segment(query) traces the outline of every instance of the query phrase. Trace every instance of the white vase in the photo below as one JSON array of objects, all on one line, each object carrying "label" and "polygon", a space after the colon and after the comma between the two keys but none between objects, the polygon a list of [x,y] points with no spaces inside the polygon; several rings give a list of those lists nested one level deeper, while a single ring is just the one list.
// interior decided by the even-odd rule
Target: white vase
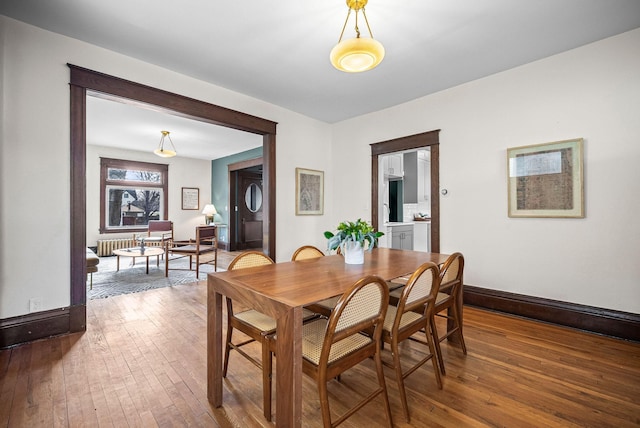
[{"label": "white vase", "polygon": [[345,263],[348,264],[364,264],[364,248],[359,242],[349,241],[344,244],[343,248]]}]

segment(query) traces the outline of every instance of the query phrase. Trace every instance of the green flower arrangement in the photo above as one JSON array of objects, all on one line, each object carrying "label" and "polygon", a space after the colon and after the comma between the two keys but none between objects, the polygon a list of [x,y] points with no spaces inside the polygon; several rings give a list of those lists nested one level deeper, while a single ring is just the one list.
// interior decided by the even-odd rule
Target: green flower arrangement
[{"label": "green flower arrangement", "polygon": [[[379,238],[385,234],[381,232],[376,232],[371,224],[360,219],[355,222],[342,222],[338,225],[336,234],[329,231],[324,231],[324,236],[328,239],[327,246],[329,251],[337,249],[339,246],[344,251],[344,246],[346,243],[351,241],[360,243],[360,244],[363,249],[371,250],[376,244]],[[365,247],[365,241],[367,241],[367,245]]]}]

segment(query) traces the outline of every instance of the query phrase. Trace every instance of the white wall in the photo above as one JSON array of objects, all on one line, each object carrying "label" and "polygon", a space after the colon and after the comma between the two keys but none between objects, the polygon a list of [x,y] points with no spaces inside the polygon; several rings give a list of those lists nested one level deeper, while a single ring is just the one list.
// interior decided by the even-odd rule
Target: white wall
[{"label": "white wall", "polygon": [[[330,167],[331,131],[330,126],[273,105],[91,45],[0,16],[0,44],[2,56],[2,158],[0,162],[0,221],[2,237],[0,244],[0,319],[26,314],[29,310],[29,298],[36,297],[42,299],[44,310],[68,306],[70,301],[69,268],[70,225],[69,128],[69,63],[247,113],[277,122],[277,228],[280,238],[277,243],[277,260],[287,260],[295,248],[315,238],[318,245],[323,244],[324,239],[315,236],[314,229],[324,230],[323,217],[307,218],[295,216],[294,184],[296,166],[324,170]],[[32,210],[36,203],[48,208],[44,210]],[[180,181],[173,181],[170,185],[173,192]]]},{"label": "white wall", "polygon": [[[119,237],[132,238],[132,233],[119,234],[115,233],[99,234],[100,206],[100,157],[169,164],[168,219],[174,221],[174,238],[187,240],[195,237],[195,227],[204,223],[204,217],[201,212],[205,204],[210,202],[211,188],[211,161],[185,158],[178,156],[173,158],[161,159],[152,153],[138,151],[117,149],[101,146],[87,145],[86,181],[87,191],[86,223],[87,229],[86,246],[96,246],[97,239],[109,239]],[[181,210],[181,187],[199,188],[200,210]]]},{"label": "white wall", "polygon": [[[368,144],[440,128],[440,183],[450,193],[441,199],[441,252],[462,251],[466,258],[465,283],[482,287],[636,313],[640,312],[640,223],[637,218],[640,206],[640,29],[401,105],[334,125],[334,205],[343,207],[334,220],[366,215],[369,192],[354,192],[352,188],[367,188],[370,168]],[[584,137],[586,219],[509,219],[507,213],[506,148],[563,140]],[[355,159],[361,160],[355,167],[360,173],[351,175],[353,186],[340,186]]]},{"label": "white wall", "polygon": [[[634,214],[640,211],[639,143],[640,79],[640,29],[402,105],[331,126],[278,107],[161,68],[0,16],[0,41],[3,69],[0,189],[0,319],[28,313],[29,297],[41,297],[44,310],[69,305],[69,72],[67,62],[212,103],[278,122],[277,155],[277,260],[287,260],[297,246],[308,243],[324,248],[323,230],[333,229],[341,219],[370,218],[370,143],[441,128],[441,185],[449,190],[449,196],[441,198],[441,251],[462,251],[467,258],[466,283],[478,286],[626,311],[640,313],[640,268],[636,260],[640,252],[640,224]],[[506,214],[506,148],[580,137],[585,138],[586,219],[509,219]],[[325,170],[325,216],[295,216],[295,167]],[[32,211],[35,201],[49,209]]]}]

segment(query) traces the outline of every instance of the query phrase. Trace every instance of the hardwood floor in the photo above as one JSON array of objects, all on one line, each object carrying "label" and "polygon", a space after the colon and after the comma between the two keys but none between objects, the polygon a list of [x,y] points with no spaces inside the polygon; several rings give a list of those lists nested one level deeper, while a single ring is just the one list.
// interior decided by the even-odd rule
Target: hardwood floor
[{"label": "hardwood floor", "polygon": [[[224,406],[218,409],[209,407],[206,390],[206,282],[200,282],[88,302],[88,332],[38,341],[0,352],[0,427],[156,426],[249,427],[274,426],[263,419],[261,404],[261,378],[257,369],[243,358],[232,353],[228,377],[224,382]],[[636,427],[640,425],[640,344],[613,339],[465,307],[465,337],[469,353],[465,357],[454,345],[442,344],[447,371],[442,391],[437,389],[431,366],[425,365],[405,380],[411,414],[411,426],[404,420],[392,370],[385,369],[395,426],[616,427]],[[343,374],[340,382],[332,382],[329,389],[332,411],[343,411],[342,402],[352,403],[354,397],[371,387],[375,381],[374,365],[369,361]],[[316,386],[306,375],[303,379],[303,427],[318,427],[322,425]],[[375,400],[342,425],[346,427],[384,426],[384,414]],[[422,350],[413,343],[405,343],[403,358],[419,359]],[[251,351],[259,355],[257,344]]]}]

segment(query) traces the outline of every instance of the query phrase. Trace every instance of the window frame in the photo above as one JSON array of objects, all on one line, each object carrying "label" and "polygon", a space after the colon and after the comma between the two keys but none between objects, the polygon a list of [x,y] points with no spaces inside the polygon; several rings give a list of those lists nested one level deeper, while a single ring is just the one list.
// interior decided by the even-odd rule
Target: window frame
[{"label": "window frame", "polygon": [[[107,187],[127,187],[151,189],[162,189],[160,205],[161,220],[168,218],[168,165],[164,164],[145,162],[126,160],[100,157],[100,225],[99,230],[100,234],[117,233],[142,232],[147,230],[147,226],[118,226],[117,228],[109,227],[106,220],[106,210],[107,208],[106,197]],[[108,170],[112,168],[155,172],[161,175],[161,182],[157,184],[146,182],[123,180],[112,180],[108,179]]]}]

